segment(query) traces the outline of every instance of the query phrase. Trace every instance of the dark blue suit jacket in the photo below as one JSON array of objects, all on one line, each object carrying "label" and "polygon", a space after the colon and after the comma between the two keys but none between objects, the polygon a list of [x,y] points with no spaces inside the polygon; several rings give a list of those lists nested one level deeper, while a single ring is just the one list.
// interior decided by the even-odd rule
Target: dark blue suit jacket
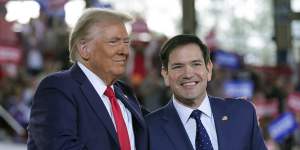
[{"label": "dark blue suit jacket", "polygon": [[[88,79],[81,70],[77,64],[74,64],[70,70],[57,73],[51,75],[42,80],[36,92],[33,102],[28,130],[29,131],[28,150],[119,150],[119,144],[112,120],[111,119],[104,104]],[[117,98],[121,100],[130,111],[132,115],[133,125],[135,137],[136,149],[139,150],[146,150],[148,146],[147,144],[148,138],[146,125],[142,115],[141,108],[132,92],[127,86],[120,82],[116,82],[114,87]]]},{"label": "dark blue suit jacket", "polygon": [[[215,98],[209,97],[210,102],[213,115],[215,123],[218,141],[219,150],[266,150],[266,148],[258,126],[257,121],[256,113],[252,104],[245,100],[233,99],[225,99]],[[149,131],[150,150],[193,150],[192,145],[172,101],[170,101],[167,105],[160,109],[146,116],[146,121],[148,125]],[[223,116],[227,116],[229,120],[222,120]]]}]

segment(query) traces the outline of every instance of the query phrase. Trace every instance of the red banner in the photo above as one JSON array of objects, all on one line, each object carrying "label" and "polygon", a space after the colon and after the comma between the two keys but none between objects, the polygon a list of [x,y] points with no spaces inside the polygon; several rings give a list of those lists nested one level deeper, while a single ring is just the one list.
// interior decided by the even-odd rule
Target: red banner
[{"label": "red banner", "polygon": [[0,46],[0,64],[10,63],[19,64],[21,62],[21,58],[22,54],[20,49],[16,47],[2,46]]},{"label": "red banner", "polygon": [[289,95],[287,99],[287,104],[288,108],[292,110],[292,111],[296,113],[300,113],[300,94],[299,92],[295,92],[290,94]]},{"label": "red banner", "polygon": [[275,98],[274,100],[270,100],[269,102],[265,101],[255,102],[255,105],[257,116],[259,116],[259,118],[270,117],[276,117],[274,116],[278,115],[278,102]]}]

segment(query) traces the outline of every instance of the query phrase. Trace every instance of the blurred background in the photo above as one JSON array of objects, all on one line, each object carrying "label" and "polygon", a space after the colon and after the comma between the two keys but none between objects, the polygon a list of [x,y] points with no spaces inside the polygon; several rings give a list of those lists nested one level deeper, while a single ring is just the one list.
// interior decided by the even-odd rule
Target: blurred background
[{"label": "blurred background", "polygon": [[68,35],[82,11],[88,7],[97,7],[118,10],[132,15],[136,20],[127,26],[131,37],[131,54],[126,74],[122,79],[133,87],[141,103],[151,112],[169,102],[171,93],[164,85],[160,72],[161,65],[158,54],[161,46],[168,38],[181,33],[189,33],[198,35],[208,46],[211,52],[214,65],[213,78],[208,87],[208,93],[213,96],[228,97],[245,97],[255,104],[257,113],[262,131],[269,150],[300,150],[300,131],[299,127],[300,117],[300,6],[300,0],[142,0],[8,0],[0,0],[0,149],[19,150],[25,150],[27,137],[26,127],[28,123],[32,98],[39,81],[49,73],[68,68],[70,64],[68,58]]}]

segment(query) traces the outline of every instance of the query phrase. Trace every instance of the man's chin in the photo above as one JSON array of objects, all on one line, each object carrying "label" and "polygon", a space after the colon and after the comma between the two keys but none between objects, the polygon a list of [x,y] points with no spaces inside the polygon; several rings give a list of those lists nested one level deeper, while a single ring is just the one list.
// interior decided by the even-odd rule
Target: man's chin
[{"label": "man's chin", "polygon": [[195,95],[191,95],[185,94],[180,96],[182,100],[183,98],[185,101],[189,101],[192,102],[196,100],[196,96]]},{"label": "man's chin", "polygon": [[185,90],[184,92],[183,90],[182,97],[183,97],[188,100],[193,100],[197,97],[197,93],[195,91]]},{"label": "man's chin", "polygon": [[125,69],[119,69],[121,70],[116,70],[114,73],[115,76],[119,77],[124,75],[125,73]]},{"label": "man's chin", "polygon": [[185,97],[186,102],[187,101],[192,101],[190,102],[196,101],[196,97],[192,96],[189,96]]}]

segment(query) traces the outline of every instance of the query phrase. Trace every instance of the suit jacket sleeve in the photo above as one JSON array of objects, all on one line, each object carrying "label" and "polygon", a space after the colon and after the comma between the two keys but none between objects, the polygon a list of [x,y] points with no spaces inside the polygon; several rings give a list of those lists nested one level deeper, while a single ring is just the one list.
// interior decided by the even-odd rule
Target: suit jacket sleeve
[{"label": "suit jacket sleeve", "polygon": [[[46,150],[60,150],[64,149],[73,150],[81,150],[86,149],[84,145],[77,136],[77,117],[76,104],[72,99],[70,95],[58,88],[59,84],[57,85],[58,80],[52,79],[45,79],[40,85],[38,89],[34,98],[29,126],[29,138],[32,138],[37,149]],[[56,81],[56,85],[52,83]]]}]

